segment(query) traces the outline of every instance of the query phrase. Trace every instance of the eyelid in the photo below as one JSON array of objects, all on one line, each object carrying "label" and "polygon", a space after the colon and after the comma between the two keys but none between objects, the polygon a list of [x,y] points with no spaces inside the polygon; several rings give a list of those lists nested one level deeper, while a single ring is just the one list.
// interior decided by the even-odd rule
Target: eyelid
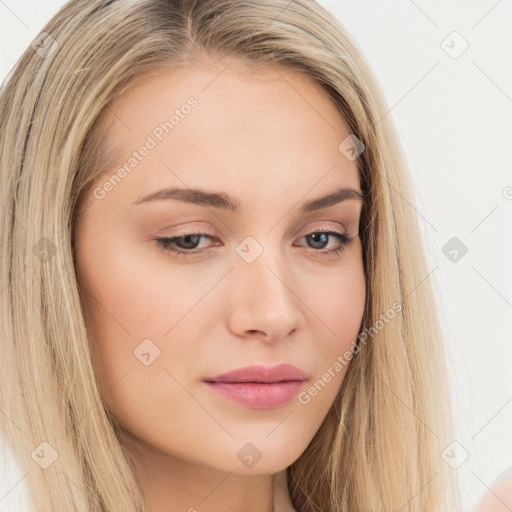
[{"label": "eyelid", "polygon": [[[346,228],[345,228],[344,224],[338,222],[328,221],[315,221],[310,223],[296,234],[303,233],[308,234],[315,231],[335,231],[341,234],[346,234],[347,232]],[[319,222],[322,225],[318,226]]]},{"label": "eyelid", "polygon": [[201,233],[206,234],[212,237],[215,237],[215,230],[204,226],[201,224],[197,225],[197,224],[188,225],[188,223],[186,228],[176,228],[176,230],[169,233],[167,232],[174,228],[166,228],[162,230],[162,233],[157,235],[163,237],[172,238],[184,236]]},{"label": "eyelid", "polygon": [[[210,227],[208,223],[201,222],[186,223],[186,227],[180,228],[181,227],[168,226],[157,233],[157,236],[166,237],[175,237],[184,236],[192,234],[203,233],[213,237],[217,236],[218,230]],[[343,234],[347,232],[346,226],[341,222],[332,221],[332,220],[315,219],[315,220],[309,222],[306,226],[295,232],[292,238],[297,236],[302,232],[308,234],[312,231],[330,228],[334,228],[334,231],[342,232],[340,233]],[[172,228],[177,230],[168,233]],[[232,234],[232,229],[228,231]],[[320,226],[317,224],[323,224]]]},{"label": "eyelid", "polygon": [[[299,237],[305,236],[314,232],[329,232],[333,231],[342,234],[349,235],[343,224],[331,221],[314,221],[309,224],[294,235],[293,235],[292,239]],[[213,239],[217,239],[219,238],[212,229],[205,227],[201,227],[194,225],[192,225],[169,234],[164,233],[158,236],[166,238],[176,238],[186,236],[188,235],[201,234],[207,235]],[[322,226],[317,226],[318,222],[322,222]]]}]

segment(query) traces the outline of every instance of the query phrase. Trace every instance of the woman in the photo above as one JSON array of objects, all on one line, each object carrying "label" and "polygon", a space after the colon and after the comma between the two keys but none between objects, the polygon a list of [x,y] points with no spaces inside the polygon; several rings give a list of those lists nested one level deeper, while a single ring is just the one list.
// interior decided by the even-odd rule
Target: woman
[{"label": "woman", "polygon": [[1,385],[2,429],[26,475],[35,510],[115,512],[184,510],[317,511],[422,511],[461,510],[454,473],[445,455],[452,438],[443,345],[421,243],[407,168],[382,92],[359,49],[336,19],[312,0],[217,1],[149,0],[109,2],[77,0],[69,2],[46,26],[18,63],[0,95],[2,279],[3,283]]}]

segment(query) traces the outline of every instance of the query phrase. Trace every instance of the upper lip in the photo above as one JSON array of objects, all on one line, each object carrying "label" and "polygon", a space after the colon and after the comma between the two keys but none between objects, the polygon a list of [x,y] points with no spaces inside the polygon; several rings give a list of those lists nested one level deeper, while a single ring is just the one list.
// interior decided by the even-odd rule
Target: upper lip
[{"label": "upper lip", "polygon": [[287,364],[281,364],[273,367],[267,367],[259,365],[241,368],[216,376],[203,379],[208,382],[259,382],[268,383],[286,381],[303,381],[309,378],[307,374],[295,366]]}]

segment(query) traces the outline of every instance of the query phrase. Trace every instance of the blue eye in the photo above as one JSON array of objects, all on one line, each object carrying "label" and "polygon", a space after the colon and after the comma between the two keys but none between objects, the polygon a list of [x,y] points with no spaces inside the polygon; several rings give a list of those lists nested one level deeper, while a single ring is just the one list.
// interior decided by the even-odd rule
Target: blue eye
[{"label": "blue eye", "polygon": [[[195,256],[205,252],[210,248],[206,248],[195,250],[195,249],[202,238],[208,238],[212,239],[213,237],[206,233],[194,233],[175,237],[166,237],[153,239],[160,248],[167,252],[173,253],[181,257],[186,257]],[[333,231],[315,231],[300,238],[306,238],[311,240],[313,244],[328,245],[329,237],[335,237],[338,241],[338,246],[327,251],[314,250],[314,252],[323,255],[334,255],[343,253],[346,247],[358,237]],[[312,247],[315,249],[324,247]]]},{"label": "blue eye", "polygon": [[356,239],[356,236],[350,236],[346,234],[330,231],[316,231],[309,234],[304,237],[305,238],[311,237],[314,244],[320,243],[323,244],[325,240],[328,245],[328,237],[334,237],[338,240],[339,246],[327,251],[324,251],[319,254],[331,255],[343,253],[347,246]]}]

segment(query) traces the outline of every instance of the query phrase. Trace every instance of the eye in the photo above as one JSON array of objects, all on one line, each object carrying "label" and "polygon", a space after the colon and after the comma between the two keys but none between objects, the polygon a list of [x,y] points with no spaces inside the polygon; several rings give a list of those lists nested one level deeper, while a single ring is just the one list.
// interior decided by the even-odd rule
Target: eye
[{"label": "eye", "polygon": [[[313,252],[327,256],[341,254],[349,244],[353,242],[357,237],[331,230],[318,230],[301,237],[310,240],[313,245]],[[162,250],[175,254],[180,257],[192,257],[203,253],[207,251],[209,247],[197,250],[196,247],[203,238],[213,239],[214,237],[206,233],[193,233],[180,236],[156,238],[153,239]],[[334,238],[338,241],[338,245],[332,249],[325,251],[320,251],[315,249],[323,249],[329,242],[329,238]]]},{"label": "eye", "polygon": [[338,242],[338,246],[326,251],[321,252],[317,251],[320,255],[325,255],[329,256],[342,254],[348,245],[349,246],[358,236],[350,236],[347,234],[330,230],[318,230],[302,237],[312,241],[314,249],[323,248],[328,244],[330,238],[334,237]]},{"label": "eye", "polygon": [[[194,250],[198,243],[203,238],[214,238],[206,233],[194,233],[175,237],[155,238],[156,245],[160,247],[166,252],[170,252],[182,257],[186,257],[200,254],[206,251],[206,249]],[[181,246],[183,247],[176,248],[176,246]]]}]

